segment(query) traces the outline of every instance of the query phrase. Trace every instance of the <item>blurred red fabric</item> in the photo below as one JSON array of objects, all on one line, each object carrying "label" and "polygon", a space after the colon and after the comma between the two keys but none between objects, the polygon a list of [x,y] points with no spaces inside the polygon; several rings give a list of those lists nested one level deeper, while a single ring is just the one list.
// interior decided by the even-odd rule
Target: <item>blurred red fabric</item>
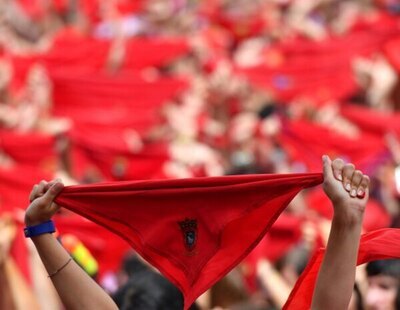
[{"label": "blurred red fabric", "polygon": [[321,160],[322,155],[326,154],[333,158],[341,157],[345,160],[353,163],[362,170],[366,171],[370,171],[372,165],[379,163],[382,159],[387,158],[388,151],[384,141],[381,137],[363,132],[353,137],[338,132],[332,129],[307,121],[292,121],[286,120],[283,124],[281,133],[279,139],[284,149],[292,160],[305,164],[309,171],[319,171],[322,169]]}]

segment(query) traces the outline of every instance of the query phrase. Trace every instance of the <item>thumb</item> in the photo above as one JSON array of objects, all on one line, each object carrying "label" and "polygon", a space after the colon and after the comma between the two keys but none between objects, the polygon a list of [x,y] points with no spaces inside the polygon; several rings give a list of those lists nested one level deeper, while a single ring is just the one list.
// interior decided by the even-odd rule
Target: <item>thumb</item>
[{"label": "thumb", "polygon": [[323,164],[323,168],[324,180],[333,178],[332,163],[332,162],[329,156],[327,155],[323,155],[322,158]]},{"label": "thumb", "polygon": [[52,185],[42,198],[45,203],[49,204],[53,202],[54,200],[62,190],[64,188],[64,184],[60,182],[56,182],[56,183]]}]

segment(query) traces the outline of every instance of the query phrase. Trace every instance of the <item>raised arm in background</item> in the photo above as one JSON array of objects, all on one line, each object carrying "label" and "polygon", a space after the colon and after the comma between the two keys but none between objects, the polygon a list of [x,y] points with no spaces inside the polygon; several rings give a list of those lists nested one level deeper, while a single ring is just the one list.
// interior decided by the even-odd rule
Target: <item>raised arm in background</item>
[{"label": "raised arm in background", "polygon": [[6,309],[15,310],[16,308],[14,303],[13,298],[10,282],[8,278],[7,267],[7,262],[9,255],[9,249],[10,239],[8,232],[9,230],[6,224],[6,220],[4,218],[0,218],[0,293],[0,309]]},{"label": "raised arm in background", "polygon": [[337,159],[332,162],[328,156],[323,156],[324,178],[323,189],[332,202],[334,210],[334,214],[330,233],[325,255],[318,276],[312,302],[312,309],[323,310],[335,309],[333,310],[347,309],[352,295],[355,278],[356,263],[364,212],[369,194],[369,177],[365,175],[360,171],[355,169],[354,164],[345,164],[342,160]]},{"label": "raised arm in background", "polygon": [[23,274],[15,262],[10,252],[16,235],[17,226],[12,215],[4,212],[0,217],[0,309],[15,310],[25,310],[23,309],[39,310],[40,308],[36,298],[32,290]]},{"label": "raised arm in background", "polygon": [[[64,305],[68,309],[77,309],[81,310],[90,309],[117,309],[117,307],[109,295],[76,264],[71,258],[67,252],[52,234],[46,233],[31,238],[49,275]],[[56,180],[48,183],[43,181],[39,184],[34,186],[30,196],[31,203],[26,211],[25,218],[25,222],[26,226],[34,226],[48,221],[58,211],[59,207],[53,201],[63,188],[63,184]]]}]

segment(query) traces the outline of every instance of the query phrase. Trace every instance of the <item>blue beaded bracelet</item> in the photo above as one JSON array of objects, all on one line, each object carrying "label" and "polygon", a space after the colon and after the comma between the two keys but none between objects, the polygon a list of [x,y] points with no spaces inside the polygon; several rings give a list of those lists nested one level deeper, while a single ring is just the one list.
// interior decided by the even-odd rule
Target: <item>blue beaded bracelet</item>
[{"label": "blue beaded bracelet", "polygon": [[55,226],[52,220],[50,220],[48,221],[37,225],[25,227],[24,229],[24,233],[26,238],[29,238],[48,233],[54,233],[55,231]]}]

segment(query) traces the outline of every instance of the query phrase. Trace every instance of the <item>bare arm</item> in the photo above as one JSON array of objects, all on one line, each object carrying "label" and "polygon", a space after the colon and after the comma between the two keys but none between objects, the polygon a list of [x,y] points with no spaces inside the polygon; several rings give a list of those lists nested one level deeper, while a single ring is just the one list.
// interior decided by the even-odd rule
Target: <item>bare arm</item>
[{"label": "bare arm", "polygon": [[6,270],[5,262],[3,261],[1,262],[0,263],[0,293],[1,291],[0,300],[0,309],[7,309],[14,310],[15,308],[8,279],[7,275]]},{"label": "bare arm", "polygon": [[16,310],[30,309],[35,310],[39,310],[40,308],[37,300],[32,290],[12,258],[8,257],[5,263],[5,270],[7,277],[12,298],[13,298],[14,304]]},{"label": "bare arm", "polygon": [[334,215],[326,251],[323,262],[320,269],[313,296],[312,309],[347,309],[353,290],[357,256],[362,225],[362,221],[365,208],[368,197],[368,192],[369,178],[360,171],[356,170],[353,164],[349,164],[345,165],[342,160],[336,160],[332,162],[326,155],[324,158],[324,191],[333,203],[334,211]]},{"label": "bare arm", "polygon": [[280,273],[273,267],[269,261],[264,259],[257,263],[257,274],[262,285],[268,292],[272,300],[276,306],[281,310],[286,301],[290,294],[291,288],[288,284],[282,277]]},{"label": "bare arm", "polygon": [[11,218],[6,215],[2,215],[0,218],[0,293],[0,309],[6,309],[15,310],[16,308],[13,298],[12,290],[9,277],[7,270],[7,265],[10,258],[9,254],[9,250],[13,242],[15,235],[15,225],[11,219]]},{"label": "bare arm", "polygon": [[[31,238],[49,275],[52,275],[51,279],[63,303],[67,309],[117,309],[117,307],[108,294],[99,286],[72,260],[67,252],[52,234],[44,234]],[[43,181],[34,187],[30,197],[31,203],[26,212],[25,219],[25,225],[30,226],[39,224],[48,220],[56,213],[59,208],[53,201],[63,188],[63,184],[57,181],[47,182]]]},{"label": "bare arm", "polygon": [[39,308],[35,295],[27,283],[25,278],[14,261],[9,252],[13,244],[16,233],[16,225],[12,216],[6,213],[0,217],[0,309],[13,309],[17,310],[24,309],[30,309],[34,310]]}]

